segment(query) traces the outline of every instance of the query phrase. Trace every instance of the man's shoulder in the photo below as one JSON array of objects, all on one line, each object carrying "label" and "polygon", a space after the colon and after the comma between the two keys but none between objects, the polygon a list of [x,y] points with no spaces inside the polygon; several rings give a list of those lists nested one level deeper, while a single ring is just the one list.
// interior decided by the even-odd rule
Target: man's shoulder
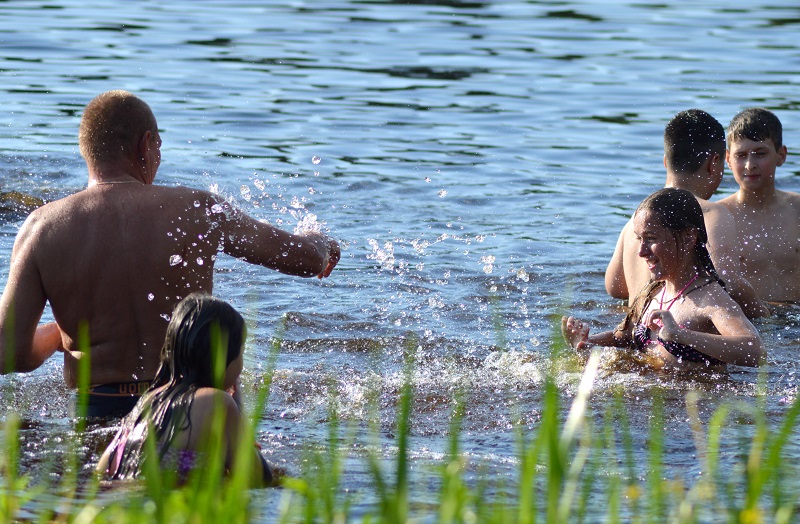
[{"label": "man's shoulder", "polygon": [[737,193],[733,193],[715,202],[707,201],[712,204],[716,204],[724,206],[727,208],[738,203],[737,197]]},{"label": "man's shoulder", "polygon": [[720,201],[718,202],[713,202],[705,200],[700,201],[702,211],[706,222],[712,221],[721,222],[733,222],[734,218],[729,208]]},{"label": "man's shoulder", "polygon": [[64,215],[68,215],[75,209],[83,205],[84,196],[85,190],[56,200],[48,202],[32,211],[26,218],[22,228],[28,228],[48,223],[54,220],[60,220]]},{"label": "man's shoulder", "polygon": [[153,185],[149,188],[156,193],[175,198],[182,197],[204,198],[211,199],[217,199],[216,195],[210,191],[179,185],[172,186],[160,185]]},{"label": "man's shoulder", "polygon": [[628,246],[634,246],[636,238],[633,225],[633,219],[631,216],[625,224],[620,232],[616,250],[618,255],[625,254],[619,250],[628,251]]},{"label": "man's shoulder", "polygon": [[778,191],[777,196],[772,207],[771,211],[773,215],[780,217],[780,221],[786,225],[792,225],[793,227],[800,228],[800,194],[788,191]]}]

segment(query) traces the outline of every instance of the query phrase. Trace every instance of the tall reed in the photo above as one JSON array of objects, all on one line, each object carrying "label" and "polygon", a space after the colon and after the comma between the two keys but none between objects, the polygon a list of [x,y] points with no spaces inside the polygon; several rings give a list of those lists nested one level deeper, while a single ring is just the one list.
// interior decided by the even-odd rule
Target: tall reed
[{"label": "tall reed", "polygon": [[[207,523],[250,522],[255,519],[279,522],[375,522],[398,523],[420,520],[445,523],[496,522],[519,524],[581,522],[793,522],[800,494],[794,476],[797,467],[787,460],[787,447],[796,441],[800,401],[792,402],[778,427],[770,427],[759,406],[724,403],[703,426],[692,404],[698,400],[691,395],[686,398],[702,473],[692,484],[666,477],[663,400],[655,396],[645,464],[636,464],[630,425],[619,395],[605,407],[602,426],[596,428],[589,398],[599,361],[595,354],[587,361],[579,387],[568,409],[562,408],[563,396],[552,377],[545,381],[540,420],[534,428],[517,427],[517,474],[498,479],[478,464],[471,464],[461,450],[460,438],[465,406],[463,398],[456,395],[442,466],[429,470],[412,467],[415,340],[409,340],[397,404],[394,434],[395,452],[388,471],[379,446],[367,446],[366,457],[353,457],[344,443],[360,442],[359,428],[343,439],[347,427],[330,407],[327,441],[307,452],[305,464],[297,477],[287,479],[282,489],[267,492],[266,497],[280,497],[276,515],[254,515],[247,476],[252,453],[241,452],[231,477],[222,476],[221,453],[209,453],[218,460],[192,475],[186,485],[177,485],[174,473],[162,470],[157,460],[148,459],[142,483],[112,489],[90,480],[82,491],[74,489],[74,477],[63,477],[62,502],[58,510],[36,506],[43,489],[19,473],[18,416],[8,413],[3,424],[4,448],[0,458],[3,490],[0,494],[0,522],[10,522],[35,513],[31,520],[73,522],[180,522]],[[734,415],[751,417],[752,422],[741,467],[722,466],[725,436],[732,431],[730,422]],[[374,503],[364,494],[355,493],[343,480],[343,463],[364,459],[375,494]],[[254,438],[254,429],[268,399],[277,344],[246,435],[240,449],[246,450]],[[418,504],[420,490],[434,486],[436,506]],[[414,483],[416,475],[429,475],[428,483]],[[375,427],[369,430],[376,443],[382,429]],[[221,426],[213,439],[221,449]]]}]

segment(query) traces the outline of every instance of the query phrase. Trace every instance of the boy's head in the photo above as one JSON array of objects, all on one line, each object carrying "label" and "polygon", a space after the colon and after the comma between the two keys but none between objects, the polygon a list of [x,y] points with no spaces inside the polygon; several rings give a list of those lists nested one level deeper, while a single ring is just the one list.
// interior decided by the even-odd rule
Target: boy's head
[{"label": "boy's head", "polygon": [[723,127],[716,119],[706,112],[698,109],[690,109],[677,113],[668,123],[664,132],[665,165],[668,170],[678,175],[691,175],[697,172],[709,158],[716,154],[723,159],[725,152],[725,132]]},{"label": "boy's head", "polygon": [[736,115],[731,121],[728,127],[727,144],[729,149],[732,142],[736,140],[746,139],[758,142],[765,141],[769,138],[772,142],[776,151],[781,149],[782,145],[782,126],[780,121],[776,115],[770,111],[764,108],[747,108]]}]

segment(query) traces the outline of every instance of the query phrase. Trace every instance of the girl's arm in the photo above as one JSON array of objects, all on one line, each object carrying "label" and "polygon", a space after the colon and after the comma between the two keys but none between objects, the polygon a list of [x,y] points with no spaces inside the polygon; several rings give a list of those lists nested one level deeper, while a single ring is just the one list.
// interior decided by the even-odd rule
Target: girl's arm
[{"label": "girl's arm", "polygon": [[656,319],[662,324],[659,334],[660,338],[692,347],[708,356],[729,364],[754,367],[763,364],[767,357],[756,329],[733,300],[728,297],[729,303],[725,303],[721,306],[708,307],[708,315],[719,334],[713,334],[680,328],[675,321],[670,312],[662,310],[651,311],[648,320],[648,326],[652,328],[657,327]]},{"label": "girl's arm", "polygon": [[571,346],[579,351],[584,352],[592,347],[596,345],[600,346],[627,347],[630,343],[629,339],[621,337],[617,331],[607,331],[591,335],[589,324],[573,317],[562,317],[562,333],[565,339]]}]

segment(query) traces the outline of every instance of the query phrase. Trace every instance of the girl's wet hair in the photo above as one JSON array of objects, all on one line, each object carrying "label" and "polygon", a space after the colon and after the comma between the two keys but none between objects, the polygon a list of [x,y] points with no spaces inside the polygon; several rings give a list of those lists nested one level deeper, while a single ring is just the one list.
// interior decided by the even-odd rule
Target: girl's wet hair
[{"label": "girl's wet hair", "polygon": [[[203,293],[193,293],[182,300],[175,308],[168,327],[161,355],[161,363],[151,387],[142,397],[147,401],[140,401],[122,422],[122,430],[111,446],[122,446],[120,462],[112,478],[132,478],[138,476],[143,460],[144,443],[152,427],[160,462],[169,450],[174,437],[181,432],[191,429],[190,407],[197,389],[205,387],[222,387],[225,370],[241,353],[246,332],[246,327],[242,316],[228,303]],[[215,360],[221,360],[220,351],[224,351],[224,365],[217,365],[215,371]],[[124,439],[118,440],[121,435],[125,435]]]},{"label": "girl's wet hair", "polygon": [[167,329],[166,337],[161,353],[161,365],[153,382],[154,387],[182,382],[197,387],[215,387],[214,364],[214,356],[212,352],[216,344],[221,342],[226,355],[224,369],[240,355],[245,335],[245,324],[241,315],[229,304],[212,296],[202,293],[192,293],[181,301],[175,308]]},{"label": "girl's wet hair", "polygon": [[694,248],[695,263],[700,271],[704,272],[716,280],[724,288],[725,284],[716,271],[707,248],[708,236],[701,207],[695,196],[687,190],[672,188],[664,188],[650,195],[638,206],[636,213],[643,211],[650,211],[662,226],[677,234],[681,233],[693,228],[697,231],[697,238]]}]

